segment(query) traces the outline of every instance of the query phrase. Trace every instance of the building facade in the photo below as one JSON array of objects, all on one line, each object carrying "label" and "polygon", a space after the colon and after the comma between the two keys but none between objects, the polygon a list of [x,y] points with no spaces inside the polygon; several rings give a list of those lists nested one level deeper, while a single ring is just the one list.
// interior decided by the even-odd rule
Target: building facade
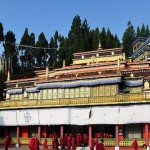
[{"label": "building facade", "polygon": [[[48,145],[52,144],[51,134],[56,133],[59,138],[63,137],[67,133],[71,133],[75,136],[80,133],[83,134],[88,134],[88,145],[91,146],[91,139],[96,139],[98,134],[103,134],[100,138],[104,138],[105,147],[113,147],[117,150],[131,146],[134,138],[137,138],[138,144],[141,148],[145,143],[147,145],[147,149],[149,149],[150,125],[150,94],[149,90],[150,74],[150,63],[148,60],[142,61],[134,61],[137,54],[133,53],[132,62],[127,62],[121,48],[116,48],[112,49],[100,49],[96,51],[83,52],[74,54],[73,64],[70,66],[64,66],[61,68],[49,71],[48,66],[45,70],[35,71],[35,77],[26,79],[12,80],[10,75],[8,72],[8,79],[6,83],[6,100],[0,102],[0,138],[2,144],[6,135],[11,135],[13,144],[17,146],[28,145],[31,137],[37,136],[43,144],[44,138],[48,138]],[[135,46],[134,51],[136,52]]]}]

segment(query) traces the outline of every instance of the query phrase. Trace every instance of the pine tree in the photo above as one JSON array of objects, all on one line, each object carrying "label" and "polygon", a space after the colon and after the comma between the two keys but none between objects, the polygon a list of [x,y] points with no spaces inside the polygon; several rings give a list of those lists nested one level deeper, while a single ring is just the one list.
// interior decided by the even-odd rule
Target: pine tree
[{"label": "pine tree", "polygon": [[131,46],[135,39],[135,31],[133,26],[130,21],[129,21],[127,25],[127,28],[124,33],[123,36],[122,41],[123,41],[122,45],[123,43],[123,50],[125,51],[126,57],[130,57],[132,54],[132,47]]},{"label": "pine tree", "polygon": [[136,33],[136,38],[141,37],[141,31],[138,25]]},{"label": "pine tree", "polygon": [[81,40],[81,20],[79,16],[78,15],[74,17],[71,27],[71,29],[68,34],[69,46],[69,48],[73,50],[73,52],[77,52],[81,51],[81,45],[80,47],[81,42],[80,44]]},{"label": "pine tree", "polygon": [[[22,67],[21,66],[23,73],[26,65],[27,68],[28,64],[28,59],[29,47],[20,46],[19,49],[21,50],[21,54],[20,58]],[[28,28],[25,28],[25,30],[20,42],[20,45],[23,45],[28,46],[29,44],[29,39]]]},{"label": "pine tree", "polygon": [[93,50],[97,50],[99,45],[100,36],[100,32],[98,28],[98,26],[94,31],[94,29],[90,31],[90,38],[91,48],[89,49]]},{"label": "pine tree", "polygon": [[3,41],[4,41],[4,35],[3,26],[1,22],[0,23],[0,42]]},{"label": "pine tree", "polygon": [[4,48],[4,51],[5,57],[8,65],[8,69],[12,72],[11,73],[17,74],[19,70],[18,64],[18,60],[17,55],[18,57],[18,50],[17,52],[15,41],[16,43],[15,35],[12,31],[8,31],[5,36],[4,39],[4,46],[3,44]]},{"label": "pine tree", "polygon": [[66,38],[65,40],[64,36],[59,36],[58,40],[59,38],[59,41],[60,45],[59,43],[58,56],[58,62],[57,67],[62,67],[63,65],[63,60],[66,60],[65,53],[66,55],[65,49],[66,43],[65,45],[66,41]]},{"label": "pine tree", "polygon": [[108,48],[106,49],[111,48],[113,47],[113,35],[111,33],[109,28],[107,29],[106,38],[106,47],[104,48]]},{"label": "pine tree", "polygon": [[100,35],[101,45],[104,50],[106,47],[106,32],[104,27],[103,26],[102,31]]},{"label": "pine tree", "polygon": [[149,27],[147,24],[145,31],[145,37],[149,37],[150,36],[150,32]]},{"label": "pine tree", "polygon": [[145,37],[146,36],[145,33],[146,31],[145,26],[146,25],[142,24],[141,31],[141,37]]},{"label": "pine tree", "polygon": [[41,32],[38,38],[38,40],[36,44],[37,47],[40,47],[38,48],[36,48],[35,53],[36,57],[35,55],[36,59],[36,61],[39,66],[44,65],[46,65],[47,52],[46,49],[43,48],[48,48],[48,41],[47,41],[43,32]]},{"label": "pine tree", "polygon": [[114,39],[113,37],[113,41],[112,44],[113,42],[113,47],[111,48],[117,48],[121,47],[121,43],[120,43],[119,39],[115,33]]}]

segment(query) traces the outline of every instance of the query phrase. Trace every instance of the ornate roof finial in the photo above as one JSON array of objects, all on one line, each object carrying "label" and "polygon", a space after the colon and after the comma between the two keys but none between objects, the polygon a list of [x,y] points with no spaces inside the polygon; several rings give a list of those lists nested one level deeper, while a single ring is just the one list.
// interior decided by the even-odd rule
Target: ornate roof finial
[{"label": "ornate roof finial", "polygon": [[102,48],[101,44],[101,40],[99,38],[99,45],[98,50],[101,50]]},{"label": "ornate roof finial", "polygon": [[48,77],[49,71],[48,65],[46,68],[46,77]]},{"label": "ornate roof finial", "polygon": [[63,67],[65,67],[65,58],[63,61]]},{"label": "ornate roof finial", "polygon": [[10,71],[8,69],[7,80],[8,81],[10,81]]}]

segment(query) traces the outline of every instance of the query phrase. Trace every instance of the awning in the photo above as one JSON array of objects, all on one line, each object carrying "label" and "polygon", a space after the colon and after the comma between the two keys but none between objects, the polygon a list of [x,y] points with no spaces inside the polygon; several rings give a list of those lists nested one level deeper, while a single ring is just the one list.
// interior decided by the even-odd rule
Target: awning
[{"label": "awning", "polygon": [[143,79],[139,79],[141,80],[130,80],[124,81],[125,85],[125,86],[132,87],[142,86],[143,84]]},{"label": "awning", "polygon": [[59,82],[47,83],[37,84],[37,89],[42,89],[57,88],[67,88],[78,87],[82,86],[85,87],[97,85],[109,84],[118,83],[122,81],[121,77],[116,77],[114,78],[104,78],[98,79],[82,80],[73,81],[63,82]]},{"label": "awning", "polygon": [[7,91],[8,94],[13,95],[18,94],[22,94],[23,93],[23,89],[11,89]]},{"label": "awning", "polygon": [[38,87],[32,87],[30,88],[26,88],[25,92],[26,91],[28,93],[34,93],[41,92],[36,88]]}]

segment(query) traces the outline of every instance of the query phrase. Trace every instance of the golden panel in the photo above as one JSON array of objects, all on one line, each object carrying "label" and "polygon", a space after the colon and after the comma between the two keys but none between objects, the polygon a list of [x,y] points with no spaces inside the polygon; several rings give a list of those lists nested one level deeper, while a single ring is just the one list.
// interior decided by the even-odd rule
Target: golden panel
[{"label": "golden panel", "polygon": [[65,89],[64,92],[65,90],[64,94],[65,92],[65,98],[70,98],[69,91],[69,89]]},{"label": "golden panel", "polygon": [[74,90],[72,87],[70,90],[70,98],[74,98],[75,97],[74,94],[75,96]]},{"label": "golden panel", "polygon": [[83,92],[85,92],[84,96],[86,97],[90,97],[90,87],[85,87],[85,91]]},{"label": "golden panel", "polygon": [[75,97],[79,97],[80,95],[80,89],[79,88],[75,88]]},{"label": "golden panel", "polygon": [[57,89],[53,89],[53,99],[57,99],[58,96]]},{"label": "golden panel", "polygon": [[79,88],[80,90],[80,97],[84,97],[84,87]]},{"label": "golden panel", "polygon": [[62,95],[62,89],[58,89],[58,98],[63,98]]}]

